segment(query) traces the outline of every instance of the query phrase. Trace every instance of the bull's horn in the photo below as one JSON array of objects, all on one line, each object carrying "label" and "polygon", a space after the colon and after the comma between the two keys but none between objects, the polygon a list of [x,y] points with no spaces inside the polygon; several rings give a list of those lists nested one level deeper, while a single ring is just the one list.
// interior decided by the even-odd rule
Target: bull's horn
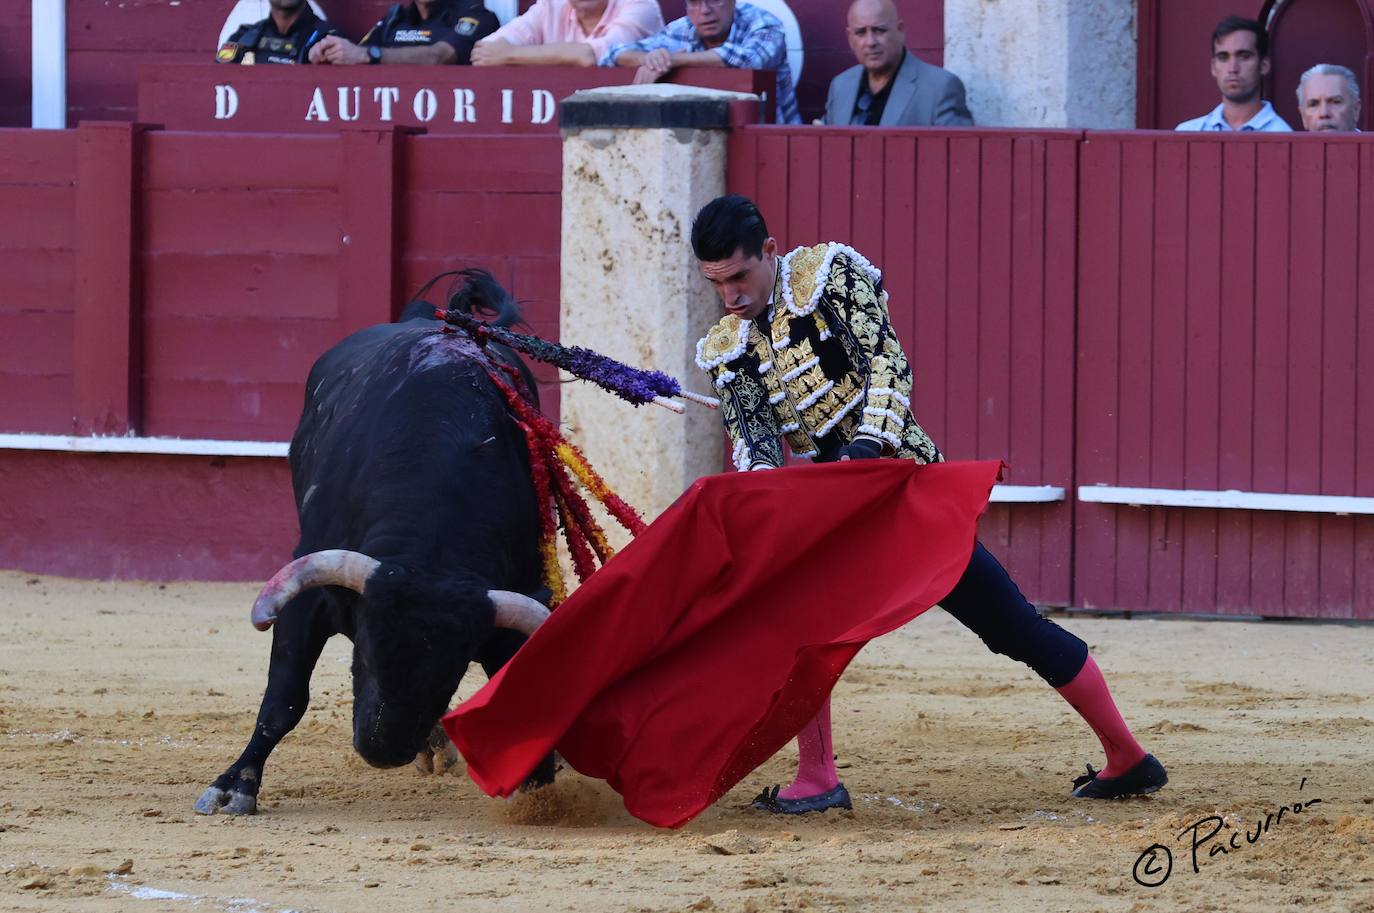
[{"label": "bull's horn", "polygon": [[332,549],[312,553],[288,563],[267,582],[256,599],[252,611],[252,623],[260,632],[269,629],[287,602],[305,590],[323,586],[340,586],[362,593],[368,578],[381,563],[375,559],[362,553],[340,549]]},{"label": "bull's horn", "polygon": [[542,604],[530,597],[516,592],[496,590],[490,590],[487,594],[496,609],[495,627],[514,629],[528,636],[550,615],[549,610]]}]

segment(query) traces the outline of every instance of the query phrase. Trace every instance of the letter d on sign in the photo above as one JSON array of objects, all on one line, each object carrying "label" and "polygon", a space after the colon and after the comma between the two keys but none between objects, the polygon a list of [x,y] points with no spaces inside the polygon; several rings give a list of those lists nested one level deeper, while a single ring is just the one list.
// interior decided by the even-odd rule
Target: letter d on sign
[{"label": "letter d on sign", "polygon": [[556,112],[556,100],[550,91],[542,89],[534,89],[532,95],[532,109],[531,124],[546,124],[552,120]]},{"label": "letter d on sign", "polygon": [[230,85],[215,85],[215,119],[223,120],[232,118],[238,110],[238,97],[234,88]]}]

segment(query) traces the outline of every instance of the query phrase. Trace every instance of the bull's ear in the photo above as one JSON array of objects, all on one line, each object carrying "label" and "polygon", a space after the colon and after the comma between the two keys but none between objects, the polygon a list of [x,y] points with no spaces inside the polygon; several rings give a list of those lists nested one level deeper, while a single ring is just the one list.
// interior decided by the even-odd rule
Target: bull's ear
[{"label": "bull's ear", "polygon": [[544,605],[528,596],[510,591],[490,590],[487,594],[491,600],[495,610],[495,626],[516,630],[528,636],[548,617],[549,611]]}]

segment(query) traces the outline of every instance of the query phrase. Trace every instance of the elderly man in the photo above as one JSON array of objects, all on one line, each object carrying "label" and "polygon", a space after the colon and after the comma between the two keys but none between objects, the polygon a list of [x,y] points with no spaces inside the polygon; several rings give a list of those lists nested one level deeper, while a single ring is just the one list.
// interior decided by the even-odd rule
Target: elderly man
[{"label": "elderly man", "polygon": [[482,0],[413,0],[408,4],[395,4],[356,45],[341,36],[332,36],[321,41],[310,50],[310,63],[339,65],[382,64],[443,65],[448,64],[468,64],[475,43],[498,29],[499,20],[485,8]]},{"label": "elderly man", "polygon": [[1357,124],[1361,108],[1359,86],[1354,73],[1346,67],[1330,64],[1318,64],[1302,74],[1297,91],[1298,104],[1304,127],[1309,132],[1329,131],[1358,132]]},{"label": "elderly man", "polygon": [[476,45],[472,54],[472,64],[481,66],[502,65],[554,65],[595,66],[613,46],[638,40],[660,30],[664,24],[657,0],[537,0],[528,10]]},{"label": "elderly man", "polygon": [[660,80],[679,67],[731,67],[774,71],[776,75],[777,119],[778,123],[801,123],[788,59],[783,26],[777,18],[761,8],[734,0],[686,0],[686,16],[670,23],[658,33],[632,43],[613,46],[601,64],[636,68],[635,83],[648,83]]},{"label": "elderly man", "polygon": [[944,69],[925,63],[907,49],[902,21],[892,0],[854,0],[847,13],[847,39],[859,64],[837,75],[830,84],[823,124],[860,126],[973,125],[973,119],[965,101],[965,89],[960,79]]},{"label": "elderly man", "polygon": [[1260,23],[1237,16],[1229,16],[1219,23],[1212,36],[1211,72],[1222,94],[1223,102],[1206,115],[1178,124],[1177,131],[1291,132],[1291,127],[1278,116],[1269,101],[1261,99],[1262,78],[1269,73],[1271,65],[1268,50],[1268,35]]}]

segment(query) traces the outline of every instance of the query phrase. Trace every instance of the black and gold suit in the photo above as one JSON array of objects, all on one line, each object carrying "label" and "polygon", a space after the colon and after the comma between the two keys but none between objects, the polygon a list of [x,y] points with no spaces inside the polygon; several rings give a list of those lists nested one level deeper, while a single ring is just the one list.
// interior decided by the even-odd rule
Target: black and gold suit
[{"label": "black and gold suit", "polygon": [[[721,399],[721,415],[732,442],[735,467],[741,470],[782,467],[781,437],[797,456],[826,461],[838,459],[840,448],[862,436],[882,442],[882,454],[929,464],[944,457],[915,419],[911,407],[912,371],[891,325],[880,272],[853,248],[833,243],[798,248],[780,257],[778,278],[769,308],[754,322],[727,315],[697,345],[697,364],[710,374]],[[941,606],[981,637],[989,649],[1026,663],[1055,688],[1066,684],[1080,672],[1088,656],[1085,642],[1036,613],[995,557],[976,543],[968,568]]]},{"label": "black and gold suit", "polygon": [[859,435],[882,441],[884,454],[930,463],[942,460],[940,452],[913,417],[911,409],[912,372],[904,351],[892,328],[879,272],[855,250],[835,243],[795,249],[779,258],[779,276],[769,309],[754,322],[727,315],[697,345],[697,364],[711,374],[722,401],[722,416],[733,443],[736,467],[782,466],[781,437],[796,455],[826,461],[836,458],[839,448]]}]

